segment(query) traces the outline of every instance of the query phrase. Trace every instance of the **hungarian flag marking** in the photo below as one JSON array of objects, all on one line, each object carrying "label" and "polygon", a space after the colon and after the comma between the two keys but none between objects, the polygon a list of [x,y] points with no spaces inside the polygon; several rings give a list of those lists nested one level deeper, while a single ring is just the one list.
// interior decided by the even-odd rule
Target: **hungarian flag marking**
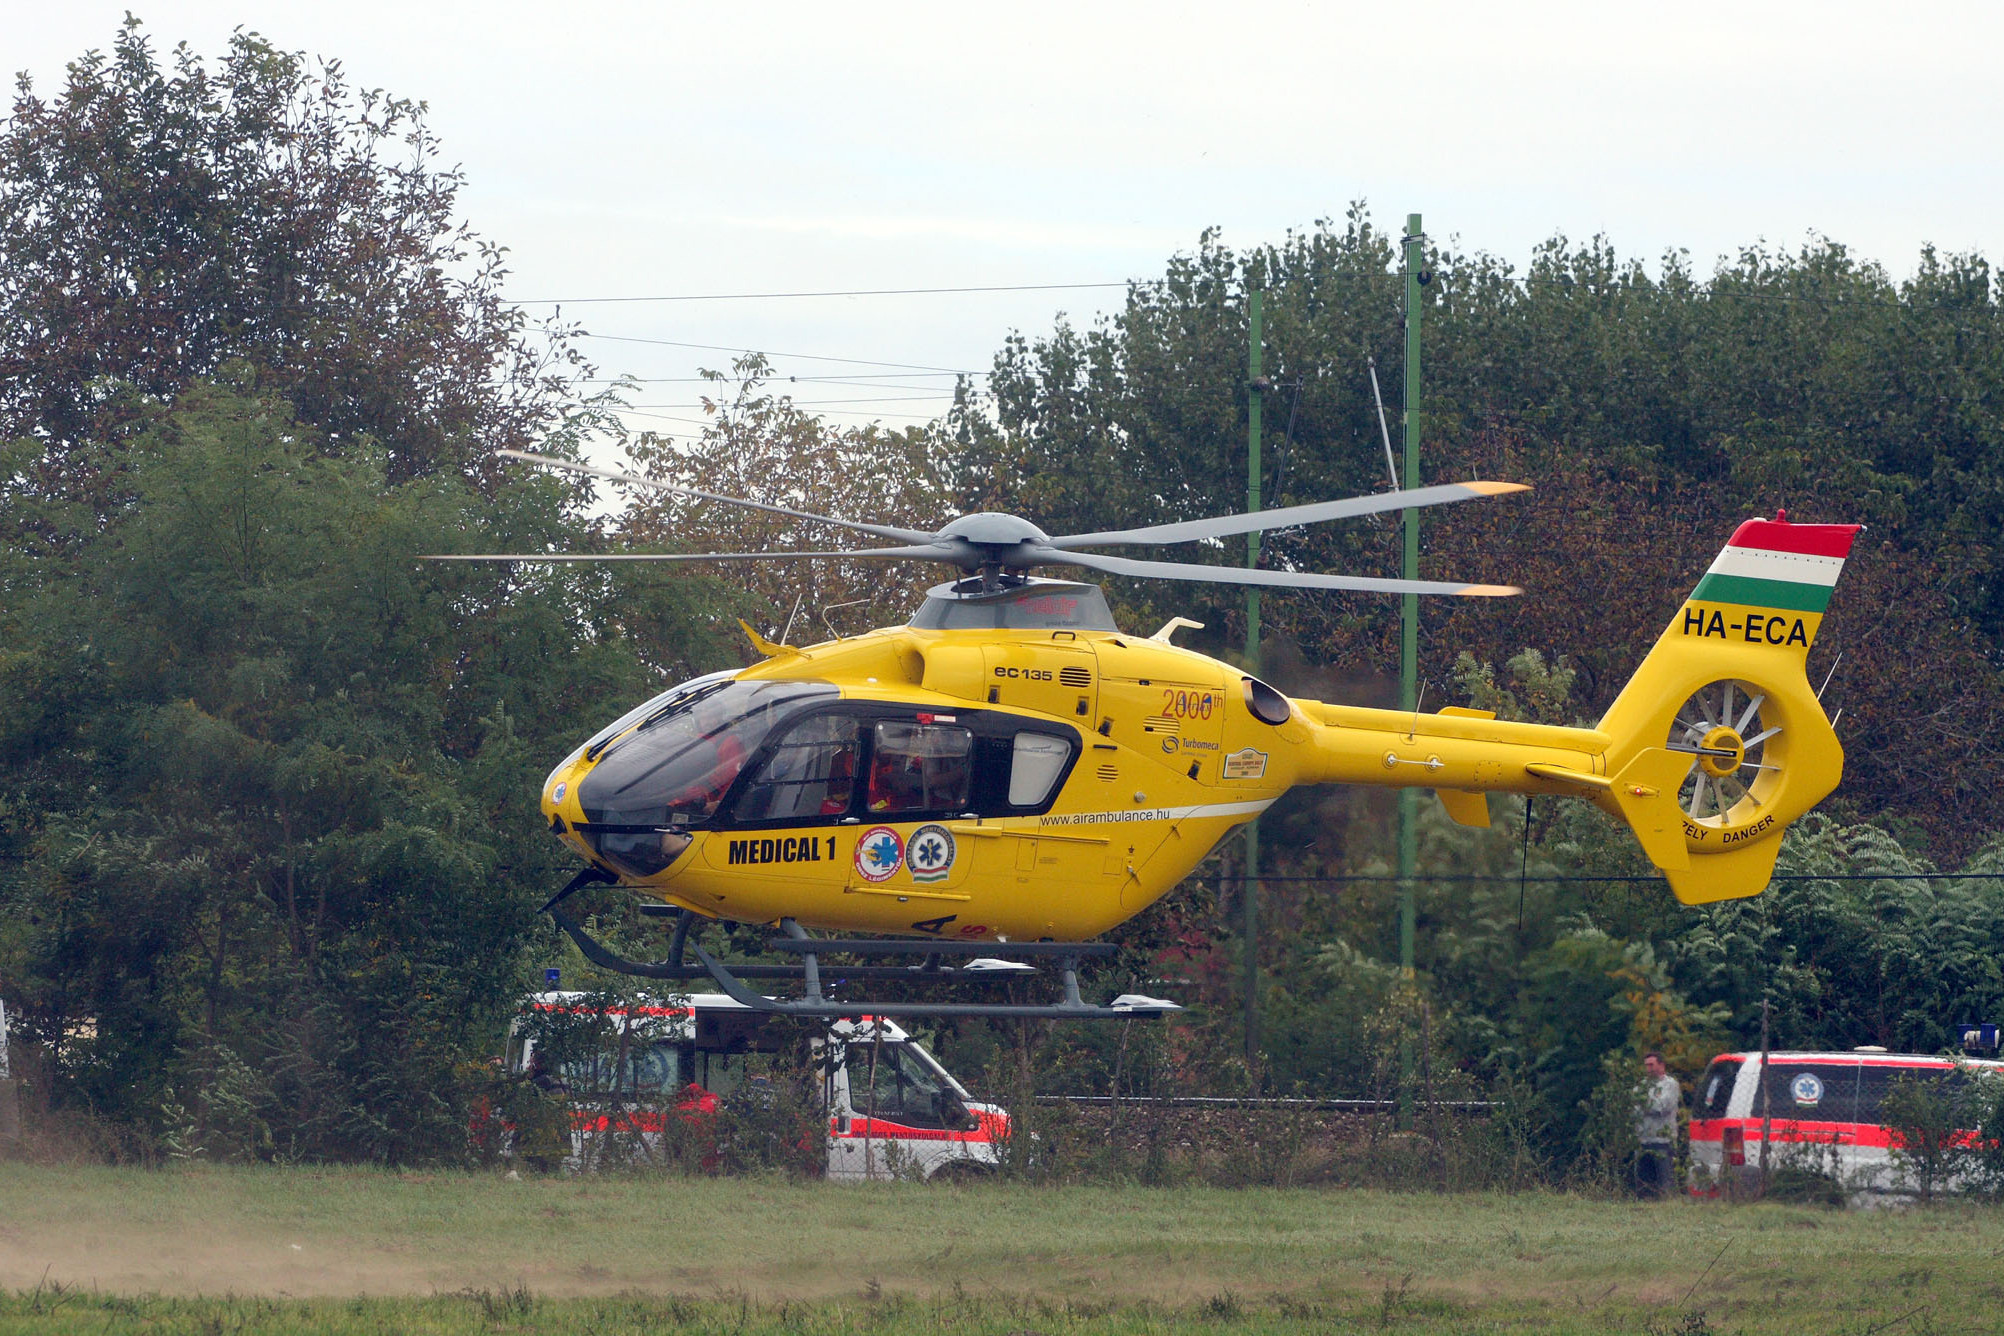
[{"label": "hungarian flag marking", "polygon": [[1743,523],[1689,598],[1695,602],[1716,602],[1823,614],[1860,525],[1802,525],[1755,519]]}]

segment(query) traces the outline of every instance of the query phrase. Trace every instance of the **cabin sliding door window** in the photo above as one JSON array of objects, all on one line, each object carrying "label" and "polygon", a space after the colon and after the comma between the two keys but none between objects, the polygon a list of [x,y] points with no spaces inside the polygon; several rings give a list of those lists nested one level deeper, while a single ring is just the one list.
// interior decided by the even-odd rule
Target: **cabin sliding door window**
[{"label": "cabin sliding door window", "polygon": [[973,735],[968,728],[955,724],[884,720],[875,725],[867,799],[869,814],[880,817],[927,813],[957,814],[969,808]]}]

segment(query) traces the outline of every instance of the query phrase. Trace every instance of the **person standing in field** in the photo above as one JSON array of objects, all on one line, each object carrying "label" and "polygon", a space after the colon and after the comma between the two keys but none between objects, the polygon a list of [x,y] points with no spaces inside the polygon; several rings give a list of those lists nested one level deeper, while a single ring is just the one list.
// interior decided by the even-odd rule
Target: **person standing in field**
[{"label": "person standing in field", "polygon": [[1643,1058],[1645,1074],[1637,1116],[1637,1132],[1640,1145],[1636,1165],[1636,1185],[1639,1196],[1660,1200],[1669,1192],[1678,1111],[1681,1101],[1681,1087],[1676,1079],[1668,1074],[1662,1054],[1652,1051]]}]

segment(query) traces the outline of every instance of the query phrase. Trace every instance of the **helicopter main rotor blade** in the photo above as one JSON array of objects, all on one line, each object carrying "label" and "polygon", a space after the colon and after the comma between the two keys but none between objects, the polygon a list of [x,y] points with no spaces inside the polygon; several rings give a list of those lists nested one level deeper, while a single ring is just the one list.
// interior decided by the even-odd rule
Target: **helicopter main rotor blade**
[{"label": "helicopter main rotor blade", "polygon": [[1066,549],[1092,545],[1159,544],[1187,542],[1402,509],[1424,507],[1528,490],[1527,484],[1473,481],[1398,491],[1374,495],[1130,529],[1053,537],[1048,545]]},{"label": "helicopter main rotor blade", "polygon": [[440,554],[420,556],[421,561],[498,561],[561,563],[599,562],[682,562],[784,560],[823,558],[913,559],[953,561],[952,549],[936,545],[912,546],[859,550],[680,554],[668,553],[569,554]]},{"label": "helicopter main rotor blade", "polygon": [[495,452],[499,456],[657,490],[797,518],[821,522],[907,543],[925,543],[935,538],[934,533],[871,524],[817,514],[681,486],[618,471],[521,451],[502,449]]},{"label": "helicopter main rotor blade", "polygon": [[1073,565],[1112,574],[1267,587],[1346,590],[1350,591],[1465,596],[1509,597],[1523,593],[1520,587],[1449,582],[1416,581],[1263,570],[1254,568],[1149,561],[1093,554],[1053,553],[1038,564]]}]

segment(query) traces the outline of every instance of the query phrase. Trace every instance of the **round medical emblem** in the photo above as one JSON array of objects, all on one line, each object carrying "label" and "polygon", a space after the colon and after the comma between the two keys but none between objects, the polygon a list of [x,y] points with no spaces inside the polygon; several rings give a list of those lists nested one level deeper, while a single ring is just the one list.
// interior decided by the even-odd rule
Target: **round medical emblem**
[{"label": "round medical emblem", "polygon": [[904,862],[905,845],[897,832],[889,827],[879,826],[863,832],[855,847],[854,862],[858,873],[867,881],[874,883],[883,882],[893,875]]},{"label": "round medical emblem", "polygon": [[567,790],[567,783],[561,782],[555,786],[552,795],[552,801],[553,805],[561,804],[564,800]]},{"label": "round medical emblem", "polygon": [[956,845],[952,833],[943,826],[930,823],[913,832],[906,846],[906,857],[914,882],[935,882],[943,880],[950,874],[956,857]]},{"label": "round medical emblem", "polygon": [[1819,1103],[1824,1093],[1824,1085],[1821,1079],[1813,1073],[1804,1072],[1797,1075],[1790,1084],[1790,1093],[1797,1106],[1812,1107]]}]

